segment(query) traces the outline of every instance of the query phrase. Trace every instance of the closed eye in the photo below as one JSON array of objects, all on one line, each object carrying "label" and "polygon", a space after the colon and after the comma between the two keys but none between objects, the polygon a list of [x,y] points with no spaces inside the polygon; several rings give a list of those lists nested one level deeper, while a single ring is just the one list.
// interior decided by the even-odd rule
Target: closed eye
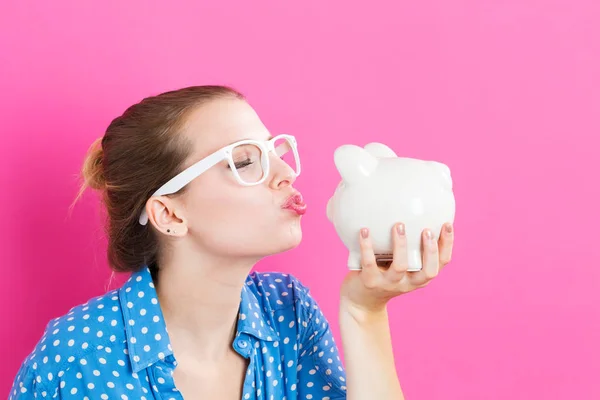
[{"label": "closed eye", "polygon": [[[248,166],[254,163],[249,159],[247,159],[242,161],[236,162],[234,163],[236,169],[240,169]],[[229,164],[228,163],[228,168],[230,168]]]}]

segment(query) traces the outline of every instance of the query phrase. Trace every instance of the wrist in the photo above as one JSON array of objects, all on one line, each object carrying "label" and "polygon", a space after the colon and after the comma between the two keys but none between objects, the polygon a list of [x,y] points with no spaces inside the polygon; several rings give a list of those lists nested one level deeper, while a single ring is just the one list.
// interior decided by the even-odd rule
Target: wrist
[{"label": "wrist", "polygon": [[373,323],[374,322],[383,320],[387,320],[388,316],[387,309],[387,303],[373,304],[368,306],[356,304],[346,299],[341,299],[339,311],[341,319],[346,318],[350,318],[360,325]]}]

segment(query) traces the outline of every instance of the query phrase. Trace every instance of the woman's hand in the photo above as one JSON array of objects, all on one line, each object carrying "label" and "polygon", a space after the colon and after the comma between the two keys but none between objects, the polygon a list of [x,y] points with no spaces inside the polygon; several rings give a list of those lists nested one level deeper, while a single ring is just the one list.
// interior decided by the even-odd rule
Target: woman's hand
[{"label": "woman's hand", "polygon": [[341,292],[341,307],[352,314],[366,312],[372,312],[377,313],[385,310],[387,302],[391,299],[402,294],[427,286],[450,261],[451,257],[454,237],[452,226],[449,222],[443,226],[438,243],[434,240],[430,230],[425,229],[422,233],[423,253],[423,268],[419,271],[407,271],[408,267],[406,240],[403,223],[398,223],[393,228],[393,260],[388,268],[380,267],[377,262],[377,258],[373,251],[368,229],[364,227],[360,232],[361,259],[362,271],[350,271],[343,282]]}]

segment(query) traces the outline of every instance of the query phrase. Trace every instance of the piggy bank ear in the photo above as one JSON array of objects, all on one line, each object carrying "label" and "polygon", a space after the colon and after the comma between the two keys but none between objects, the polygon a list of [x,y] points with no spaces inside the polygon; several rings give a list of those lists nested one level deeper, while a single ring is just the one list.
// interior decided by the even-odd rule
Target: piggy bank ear
[{"label": "piggy bank ear", "polygon": [[365,150],[375,157],[380,158],[385,158],[392,157],[396,158],[397,156],[393,150],[387,146],[381,143],[375,142],[367,144],[364,148]]},{"label": "piggy bank ear", "polygon": [[440,162],[434,161],[430,161],[431,165],[436,169],[441,176],[442,179],[448,189],[452,189],[453,187],[453,183],[450,169],[447,165]]},{"label": "piggy bank ear", "polygon": [[351,183],[358,182],[369,177],[372,173],[377,168],[378,162],[377,158],[376,158],[364,149],[355,145],[342,145],[335,150],[334,155],[334,163],[344,182]]}]

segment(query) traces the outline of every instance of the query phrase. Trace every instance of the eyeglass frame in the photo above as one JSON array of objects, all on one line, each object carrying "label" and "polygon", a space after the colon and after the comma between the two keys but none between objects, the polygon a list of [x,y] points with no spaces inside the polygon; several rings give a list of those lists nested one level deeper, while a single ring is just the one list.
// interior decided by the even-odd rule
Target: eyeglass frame
[{"label": "eyeglass frame", "polygon": [[[299,176],[301,169],[296,139],[293,135],[285,134],[280,134],[270,139],[262,140],[246,139],[227,145],[195,163],[181,172],[164,184],[149,197],[149,198],[176,193],[200,175],[220,162],[226,159],[238,183],[244,186],[254,186],[263,183],[267,178],[270,172],[270,167],[269,154],[272,152],[276,154],[274,142],[282,138],[290,141],[296,165],[295,176]],[[261,165],[263,169],[263,175],[261,179],[253,183],[249,183],[242,180],[236,167],[233,158],[232,150],[236,147],[242,145],[255,145],[261,149]],[[146,209],[144,207],[138,221],[142,225],[148,224],[148,217]]]}]

